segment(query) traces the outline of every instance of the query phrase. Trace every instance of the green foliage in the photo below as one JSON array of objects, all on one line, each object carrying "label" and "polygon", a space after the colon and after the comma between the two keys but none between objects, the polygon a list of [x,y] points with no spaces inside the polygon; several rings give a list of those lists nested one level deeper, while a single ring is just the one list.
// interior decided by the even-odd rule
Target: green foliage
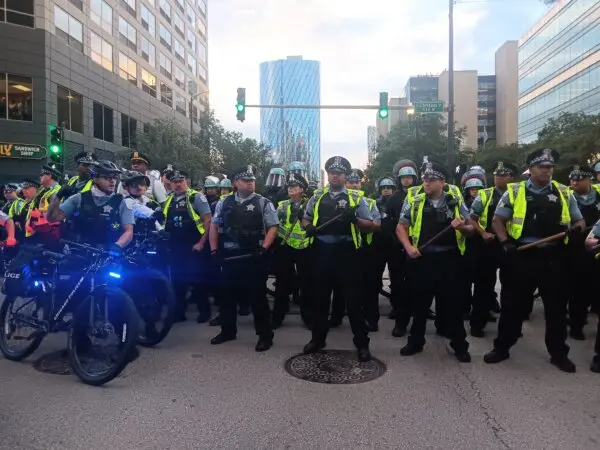
[{"label": "green foliage", "polygon": [[[529,144],[496,145],[492,142],[488,142],[485,148],[476,150],[468,149],[459,152],[456,163],[469,165],[478,164],[489,170],[497,160],[503,160],[514,164],[525,171],[527,154],[539,147],[558,149],[561,156],[556,168],[554,178],[562,182],[567,182],[568,166],[589,163],[600,159],[600,115],[589,115],[579,112],[577,113],[562,113],[558,116],[549,120],[538,135],[538,140]],[[409,122],[402,122],[393,127],[387,138],[380,138],[377,144],[375,159],[367,170],[370,184],[382,176],[389,175],[394,163],[400,159],[409,158],[419,165],[424,154],[444,156],[447,152],[445,135],[445,126],[438,115],[431,118],[421,118],[418,135]],[[457,130],[457,140],[465,131]]]},{"label": "green foliage", "polygon": [[201,181],[208,175],[214,173],[230,174],[232,170],[251,163],[258,170],[257,184],[260,189],[272,165],[269,148],[253,139],[245,138],[241,133],[225,130],[211,111],[201,117],[194,133],[190,138],[189,129],[184,129],[176,120],[155,120],[139,140],[140,150],[146,152],[153,162],[153,167],[159,169],[169,164],[189,172],[193,182]]}]

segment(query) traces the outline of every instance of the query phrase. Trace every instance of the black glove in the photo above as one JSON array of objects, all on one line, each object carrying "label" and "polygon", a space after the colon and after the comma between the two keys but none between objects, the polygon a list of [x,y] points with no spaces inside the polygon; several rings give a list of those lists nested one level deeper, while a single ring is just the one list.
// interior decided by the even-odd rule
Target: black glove
[{"label": "black glove", "polygon": [[216,262],[219,263],[221,262],[221,256],[218,250],[211,250],[211,259]]},{"label": "black glove", "polygon": [[121,256],[123,253],[123,248],[120,246],[116,244],[111,244],[108,249],[108,254],[109,252],[110,256],[117,257]]},{"label": "black glove", "polygon": [[78,191],[76,187],[72,186],[63,186],[56,194],[57,198],[61,200],[66,199],[78,193]]},{"label": "black glove", "polygon": [[507,240],[501,243],[501,244],[503,251],[506,255],[512,255],[516,254],[518,246],[511,240]]},{"label": "black glove", "polygon": [[351,207],[343,211],[343,214],[341,218],[342,221],[350,223],[355,223],[357,222],[357,218],[356,214],[357,208],[355,207]]},{"label": "black glove", "polygon": [[306,234],[306,238],[307,237],[311,238],[316,236],[318,233],[318,232],[315,226],[311,224],[308,224],[305,229]]},{"label": "black glove", "polygon": [[163,223],[165,220],[165,216],[163,212],[159,210],[158,210],[154,212],[151,217],[155,220],[159,222],[159,223]]},{"label": "black glove", "polygon": [[267,254],[268,250],[261,245],[256,249],[256,256],[260,258],[264,257]]},{"label": "black glove", "polygon": [[584,230],[582,228],[578,227],[573,227],[567,230],[567,236],[571,239],[576,239],[580,240],[582,239],[584,234]]}]

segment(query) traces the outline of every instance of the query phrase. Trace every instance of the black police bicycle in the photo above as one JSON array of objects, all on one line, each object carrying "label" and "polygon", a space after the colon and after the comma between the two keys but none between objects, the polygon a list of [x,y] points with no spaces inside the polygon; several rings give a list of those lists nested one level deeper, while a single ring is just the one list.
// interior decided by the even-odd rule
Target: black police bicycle
[{"label": "black police bicycle", "polygon": [[[0,350],[8,360],[21,361],[37,350],[47,334],[68,331],[68,357],[72,369],[82,382],[89,385],[100,386],[116,378],[134,357],[138,324],[138,318],[133,299],[117,285],[123,275],[119,259],[104,250],[70,241],[62,240],[60,244],[61,252],[48,251],[41,246],[25,247],[6,272],[3,287],[5,299],[0,308]],[[27,327],[32,330],[25,335],[18,332],[21,327]],[[23,348],[17,345],[24,342]]]},{"label": "black police bicycle", "polygon": [[169,234],[164,232],[150,231],[152,232],[135,235],[135,242],[126,250],[125,254],[127,263],[124,267],[126,275],[125,280],[121,287],[130,295],[133,300],[140,318],[137,340],[139,345],[146,347],[153,347],[163,341],[170,331],[174,322],[177,304],[175,295],[170,278],[168,267],[161,256],[166,250],[163,245],[169,238]]}]

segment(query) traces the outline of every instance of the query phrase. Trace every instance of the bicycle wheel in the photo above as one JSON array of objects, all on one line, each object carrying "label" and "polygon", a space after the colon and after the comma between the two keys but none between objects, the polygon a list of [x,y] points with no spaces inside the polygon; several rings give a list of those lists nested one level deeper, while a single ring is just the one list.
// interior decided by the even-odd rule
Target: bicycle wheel
[{"label": "bicycle wheel", "polygon": [[137,337],[137,343],[145,347],[152,347],[163,341],[170,331],[173,325],[176,311],[176,298],[172,285],[163,273],[155,269],[144,269],[127,278],[128,283],[123,287],[133,300],[140,318],[140,324]]},{"label": "bicycle wheel", "polygon": [[109,286],[100,286],[85,297],[75,310],[69,333],[68,342],[69,358],[72,369],[83,383],[95,386],[103,385],[118,376],[132,359],[135,352],[136,340],[138,332],[138,317],[134,303],[130,296],[121,289]]},{"label": "bicycle wheel", "polygon": [[[20,326],[28,326],[24,320],[19,320],[19,316],[25,319],[40,321],[46,320],[48,316],[47,308],[43,308],[41,299],[34,297],[30,299],[20,306],[15,306],[17,300],[22,298],[18,296],[8,296],[4,300],[0,308],[0,324],[2,331],[0,334],[0,350],[7,359],[14,361],[20,361],[28,357],[36,351],[45,337],[46,333],[34,327],[29,326],[31,331],[26,335],[14,335]],[[15,342],[21,342],[28,341],[25,345],[19,348],[9,342],[13,337]]]}]

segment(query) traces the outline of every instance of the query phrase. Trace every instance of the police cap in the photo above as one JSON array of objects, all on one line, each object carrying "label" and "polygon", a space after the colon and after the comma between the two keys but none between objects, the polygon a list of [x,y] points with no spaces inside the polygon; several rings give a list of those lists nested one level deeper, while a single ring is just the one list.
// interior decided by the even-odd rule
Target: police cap
[{"label": "police cap", "polygon": [[423,175],[422,175],[424,179],[437,180],[444,180],[448,179],[449,175],[448,170],[441,164],[437,162],[426,162],[423,166]]},{"label": "police cap", "polygon": [[37,189],[40,185],[39,183],[35,181],[30,179],[27,179],[22,182],[22,188],[34,187]]},{"label": "police cap", "polygon": [[238,180],[251,181],[256,180],[255,170],[251,165],[247,165],[237,169],[237,170],[233,171],[231,175],[234,181]]},{"label": "police cap", "polygon": [[549,148],[540,148],[530,153],[527,157],[526,162],[529,167],[536,166],[536,165],[543,166],[554,166],[559,159],[560,155],[557,151]]},{"label": "police cap", "polygon": [[4,185],[3,190],[6,192],[13,192],[18,190],[19,188],[19,186],[17,184],[13,183],[8,183]]},{"label": "police cap", "polygon": [[41,170],[40,175],[50,175],[53,179],[58,181],[61,177],[62,176],[60,172],[56,169],[48,165],[44,165]]},{"label": "police cap", "polygon": [[76,155],[75,155],[74,159],[75,163],[80,164],[91,164],[95,161],[97,161],[97,156],[92,152],[81,152]]},{"label": "police cap", "polygon": [[341,156],[335,156],[328,159],[325,164],[325,169],[328,173],[332,172],[333,173],[338,173],[349,174],[352,168],[350,162],[345,158]]},{"label": "police cap", "polygon": [[518,170],[516,166],[510,163],[500,160],[495,163],[493,170],[493,175],[504,176],[513,176],[517,174]]},{"label": "police cap", "polygon": [[582,180],[586,178],[595,178],[595,173],[593,168],[589,166],[585,165],[574,165],[569,168],[569,179],[575,181]]},{"label": "police cap", "polygon": [[145,154],[141,152],[135,151],[131,153],[130,158],[131,161],[140,161],[144,163],[149,166],[150,164],[150,158]]},{"label": "police cap", "polygon": [[360,182],[363,180],[364,176],[364,172],[361,170],[356,168],[352,168],[347,178],[347,181],[354,182]]},{"label": "police cap", "polygon": [[302,176],[298,174],[292,173],[291,172],[288,176],[287,181],[287,185],[290,186],[298,186],[302,188],[304,190],[306,190],[308,186],[308,183],[306,179]]},{"label": "police cap", "polygon": [[173,170],[167,177],[168,181],[174,182],[175,181],[182,181],[188,179],[189,179],[189,175],[187,172],[179,170]]}]

